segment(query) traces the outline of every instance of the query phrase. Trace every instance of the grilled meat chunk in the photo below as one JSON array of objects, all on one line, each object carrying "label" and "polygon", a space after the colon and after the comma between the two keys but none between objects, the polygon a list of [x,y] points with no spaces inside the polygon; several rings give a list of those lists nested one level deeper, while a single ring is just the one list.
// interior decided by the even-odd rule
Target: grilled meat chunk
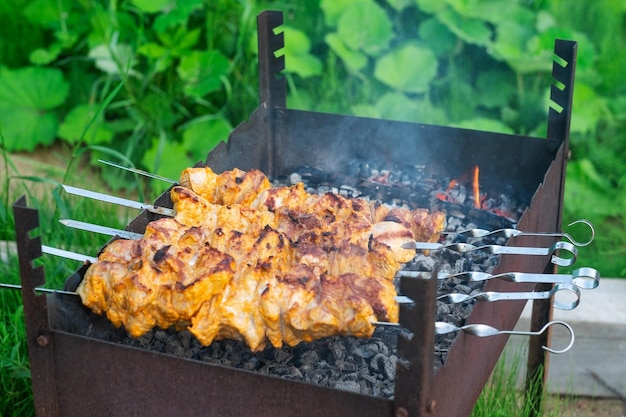
[{"label": "grilled meat chunk", "polygon": [[99,314],[105,314],[114,325],[125,327],[131,336],[138,337],[154,327],[188,328],[204,346],[223,338],[242,340],[255,352],[268,346],[294,345],[333,335],[371,336],[375,321],[398,321],[398,307],[393,279],[402,264],[413,258],[415,249],[402,249],[403,244],[417,238],[435,240],[443,226],[443,216],[417,210],[393,209],[360,199],[346,198],[336,194],[313,195],[306,192],[302,184],[286,187],[270,188],[268,179],[259,171],[231,170],[218,175],[208,168],[188,168],[181,173],[180,185],[170,189],[176,217],[157,220],[149,224],[142,238],[134,241],[116,240],[103,249],[97,262],[89,268],[78,290],[84,304]]}]

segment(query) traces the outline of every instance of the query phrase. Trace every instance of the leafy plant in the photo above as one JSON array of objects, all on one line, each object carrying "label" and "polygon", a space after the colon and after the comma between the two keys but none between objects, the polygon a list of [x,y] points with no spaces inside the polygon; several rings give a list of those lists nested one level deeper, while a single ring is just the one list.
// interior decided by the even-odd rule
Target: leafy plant
[{"label": "leafy plant", "polygon": [[64,79],[61,71],[57,69],[32,67],[15,70],[0,67],[0,112],[0,122],[6,139],[5,146],[10,150],[24,150],[31,151],[39,144],[51,144],[55,139],[58,123],[57,116],[51,111],[65,103],[70,87]]},{"label": "leafy plant", "polygon": [[[233,24],[227,18],[214,27],[213,12],[229,14],[228,18],[240,18],[231,11],[244,11],[251,19],[254,2],[227,0],[216,2],[192,0],[148,2],[144,1],[107,1],[83,0],[76,2],[49,0],[32,0],[19,13],[28,23],[52,34],[49,41],[33,43],[25,52],[29,57],[30,66],[13,69],[2,68],[3,83],[0,87],[0,122],[6,138],[5,145],[9,151],[32,150],[37,146],[50,144],[58,137],[77,148],[88,147],[96,159],[98,153],[93,146],[106,147],[116,151],[123,159],[156,172],[179,170],[197,160],[200,148],[204,155],[212,146],[226,139],[235,121],[233,115],[249,114],[256,104],[249,99],[244,110],[232,107],[229,99],[232,89],[231,74],[235,65],[241,65],[251,54],[215,40],[224,34],[221,29]],[[89,128],[85,127],[106,97],[121,83],[125,84]],[[199,126],[212,127],[205,135],[206,143],[199,144]],[[112,187],[124,185],[125,178],[112,177]],[[248,48],[248,43],[237,39],[237,46]],[[249,84],[257,84],[247,77],[239,78]]]}]

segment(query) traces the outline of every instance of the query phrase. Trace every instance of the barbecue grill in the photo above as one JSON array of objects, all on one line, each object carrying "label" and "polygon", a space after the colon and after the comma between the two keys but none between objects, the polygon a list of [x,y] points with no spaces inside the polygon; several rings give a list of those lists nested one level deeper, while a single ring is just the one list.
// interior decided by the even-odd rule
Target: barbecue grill
[{"label": "barbecue grill", "polygon": [[[401,305],[400,323],[414,335],[410,338],[399,335],[398,354],[404,359],[397,364],[394,399],[386,399],[307,384],[148,351],[80,335],[51,326],[47,299],[33,290],[45,281],[42,267],[33,267],[33,260],[41,256],[41,238],[29,236],[38,225],[37,210],[27,207],[24,197],[14,204],[18,249],[35,406],[38,416],[149,416],[153,415],[222,416],[389,416],[468,415],[502,351],[507,337],[481,338],[459,332],[444,365],[433,372],[436,279],[401,278],[400,292],[414,300],[415,305]],[[207,155],[206,164],[216,172],[232,169],[260,169],[271,177],[285,176],[304,165],[338,173],[354,159],[376,160],[391,164],[424,165],[431,175],[455,179],[479,164],[483,188],[497,192],[505,188],[529,205],[516,225],[521,230],[541,232],[560,230],[577,43],[557,39],[554,52],[561,60],[553,64],[553,77],[563,88],[552,87],[551,99],[562,111],[549,108],[547,138],[537,138],[439,126],[293,110],[286,107],[286,85],[280,74],[284,67],[284,56],[274,56],[283,46],[283,34],[273,32],[283,21],[281,12],[268,11],[258,16],[259,50],[260,106],[232,132],[227,143],[222,143]],[[526,301],[512,301],[505,303],[477,303],[467,323],[486,323],[498,329],[513,330]],[[554,273],[549,257],[523,256],[503,256],[494,273],[510,271]],[[484,287],[489,291],[528,291],[542,287],[491,279]],[[550,301],[535,302],[532,331],[540,329],[550,317]],[[128,230],[140,233],[159,216],[145,211],[129,224]],[[510,240],[508,244],[546,246],[557,239],[536,236]],[[67,280],[66,289],[73,291],[87,269],[85,265]],[[531,348],[546,345],[547,334],[531,338]],[[158,206],[173,207],[166,192],[155,201]],[[544,359],[538,354],[529,361],[529,369],[535,369]],[[77,303],[71,296],[55,295],[57,302]]]}]

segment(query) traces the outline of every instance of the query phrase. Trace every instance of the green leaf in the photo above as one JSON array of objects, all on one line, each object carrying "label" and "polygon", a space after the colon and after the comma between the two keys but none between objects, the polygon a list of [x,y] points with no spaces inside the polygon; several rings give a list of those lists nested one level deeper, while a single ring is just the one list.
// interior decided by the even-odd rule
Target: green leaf
[{"label": "green leaf", "polygon": [[467,18],[462,16],[452,9],[448,8],[437,13],[437,16],[440,20],[449,30],[455,34],[462,40],[470,44],[483,45],[489,44],[492,36],[492,32],[488,25],[482,20],[474,18]]},{"label": "green leaf", "polygon": [[46,65],[57,59],[62,50],[61,44],[57,43],[52,43],[47,49],[43,48],[39,48],[32,51],[29,56],[29,60],[32,64],[39,65]]},{"label": "green leaf", "polygon": [[168,53],[167,49],[161,45],[155,42],[150,42],[142,45],[137,49],[138,53],[152,59],[157,59]]},{"label": "green leaf", "polygon": [[375,68],[374,75],[377,79],[391,87],[404,92],[415,93],[422,93],[427,91],[430,83],[434,78],[437,72],[438,62],[432,50],[413,43],[409,43],[394,49],[390,52],[377,60]]},{"label": "green leaf", "polygon": [[384,9],[376,4],[373,0],[368,0],[364,3],[354,4],[343,13],[338,22],[337,33],[343,40],[347,46],[355,50],[362,51],[371,56],[377,56],[387,49],[394,36],[392,24]]},{"label": "green leaf", "polygon": [[433,14],[439,12],[443,10],[447,7],[446,2],[441,0],[416,0],[416,3],[419,9],[424,12]]},{"label": "green leaf", "polygon": [[497,37],[491,48],[492,55],[495,59],[504,61],[514,70],[519,73],[526,73],[538,71],[549,71],[551,64],[552,47],[531,53],[527,46],[529,41],[536,35],[532,26],[521,25],[514,21],[505,21],[500,22],[496,27]]},{"label": "green leaf", "polygon": [[318,104],[311,96],[310,92],[303,89],[299,89],[297,90],[289,90],[287,97],[288,108],[296,110],[314,111],[316,110],[314,106]]},{"label": "green leaf", "polygon": [[188,30],[186,27],[182,26],[175,29],[162,32],[157,32],[157,37],[172,54],[180,56],[197,44],[201,33],[200,29]]},{"label": "green leaf", "polygon": [[15,70],[0,68],[0,126],[5,137],[5,144],[8,150],[32,150],[39,144],[49,144],[53,142],[58,125],[57,117],[49,111],[65,103],[69,90],[69,86],[60,70],[47,68],[31,67]]},{"label": "green leaf", "polygon": [[583,82],[576,82],[574,89],[573,105],[571,123],[571,132],[576,133],[589,134],[593,134],[596,130],[600,121],[604,119],[608,106],[605,98],[597,94],[593,87]]},{"label": "green leaf", "polygon": [[418,32],[422,42],[427,45],[440,57],[446,56],[452,53],[457,45],[457,38],[452,32],[435,17],[433,17],[425,20],[419,25]]},{"label": "green leaf", "polygon": [[[59,127],[58,136],[70,143],[75,143],[84,142],[89,145],[110,143],[113,137],[113,132],[104,125],[102,114],[98,115],[96,105],[83,104],[75,107],[69,112],[64,121]],[[86,132],[84,129],[89,126]]]},{"label": "green leaf", "polygon": [[401,12],[412,4],[412,0],[386,0],[386,2],[398,12]]},{"label": "green leaf", "polygon": [[451,124],[451,126],[460,128],[477,130],[482,131],[494,132],[508,134],[512,134],[514,133],[513,129],[508,126],[501,121],[487,118],[478,117],[472,119],[461,121],[463,122],[455,123]]},{"label": "green leaf", "polygon": [[114,44],[109,47],[103,44],[91,47],[88,56],[95,61],[95,66],[102,71],[109,74],[134,73],[134,72],[131,68],[137,64],[133,49],[130,45],[122,44]]},{"label": "green leaf", "polygon": [[326,43],[330,46],[331,50],[342,60],[350,72],[358,72],[366,66],[368,60],[367,56],[360,52],[349,49],[338,35],[334,33],[329,33],[325,38]]},{"label": "green leaf", "polygon": [[284,50],[286,66],[286,71],[298,74],[301,78],[306,78],[322,74],[322,63],[320,59],[310,54],[311,43],[307,35],[303,32],[297,29],[287,26],[283,26],[285,41],[285,46]]},{"label": "green leaf", "polygon": [[62,18],[63,20],[62,12],[67,12],[69,8],[67,2],[68,1],[50,0],[36,0],[29,2],[24,2],[26,6],[24,10],[23,14],[30,22],[46,28],[58,28]]},{"label": "green leaf", "polygon": [[229,66],[229,61],[222,53],[216,50],[211,50],[207,51],[193,51],[187,55],[183,56],[177,68],[177,73],[185,83],[184,88],[184,92],[189,96],[200,98],[209,93],[219,90],[222,84],[222,77],[227,77]]},{"label": "green leaf", "polygon": [[490,0],[447,0],[447,2],[456,13],[465,18],[472,18],[496,24],[505,21],[514,21],[522,25],[532,25],[534,21],[535,13],[529,9],[520,5],[514,1]]},{"label": "green leaf", "polygon": [[163,10],[172,8],[176,4],[176,0],[131,0],[132,2],[137,8],[146,13],[155,13],[159,12]]},{"label": "green leaf", "polygon": [[168,7],[168,10],[164,13],[158,15],[152,27],[158,32],[162,32],[174,26],[185,26],[190,16],[194,11],[203,8],[203,0],[175,0],[173,7]]},{"label": "green leaf", "polygon": [[614,193],[611,186],[597,170],[591,161],[586,158],[576,161],[572,161],[568,162],[565,195],[565,200],[568,207],[578,207],[578,209],[585,212],[586,216],[593,217],[619,216],[623,214],[623,208],[620,204],[616,204]]},{"label": "green leaf", "polygon": [[381,118],[380,111],[374,106],[362,104],[358,105],[355,105],[351,107],[352,114],[359,117]]},{"label": "green leaf", "polygon": [[406,95],[399,93],[386,93],[378,100],[375,106],[381,117],[385,119],[434,124],[441,124],[447,120],[445,113],[440,109],[435,108],[428,100],[422,99],[409,99]]},{"label": "green leaf", "polygon": [[155,63],[153,68],[155,73],[159,73],[168,69],[174,60],[174,55],[172,54],[170,49],[164,47],[159,44],[154,42],[150,42],[142,45],[137,50],[138,54],[145,56],[150,59]]},{"label": "green leaf", "polygon": [[556,22],[553,16],[547,11],[542,10],[537,13],[537,18],[536,27],[539,32],[544,32],[550,28],[556,26]]},{"label": "green leaf", "polygon": [[206,159],[207,152],[210,151],[221,142],[226,142],[230,133],[234,129],[226,118],[220,116],[215,118],[209,118],[205,117],[192,120],[189,124],[187,124],[182,132],[184,148],[191,154],[194,160],[202,160]]},{"label": "green leaf", "polygon": [[327,26],[332,27],[336,26],[340,18],[346,10],[355,4],[362,3],[366,3],[368,0],[321,0],[320,4],[320,8],[324,14],[324,19]]},{"label": "green leaf", "polygon": [[498,108],[507,104],[512,99],[516,92],[516,87],[513,83],[513,74],[509,71],[487,70],[480,73],[476,81],[475,99],[478,105],[488,108]]},{"label": "green leaf", "polygon": [[191,165],[191,160],[188,155],[184,145],[173,141],[165,139],[161,140],[157,139],[152,140],[153,146],[142,156],[142,164],[147,167],[149,172],[168,178],[178,179],[182,170]]}]

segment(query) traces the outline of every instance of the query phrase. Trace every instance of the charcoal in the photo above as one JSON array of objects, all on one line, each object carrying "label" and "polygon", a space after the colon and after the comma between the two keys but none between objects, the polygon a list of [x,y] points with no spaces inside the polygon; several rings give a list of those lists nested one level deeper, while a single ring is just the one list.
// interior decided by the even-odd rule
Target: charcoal
[{"label": "charcoal", "polygon": [[472,289],[472,288],[464,284],[460,284],[455,287],[455,291],[459,293],[467,294],[471,293]]},{"label": "charcoal", "polygon": [[180,340],[181,346],[185,349],[190,351],[191,345],[192,334],[188,331],[182,331],[178,333]]},{"label": "charcoal", "polygon": [[356,392],[358,393],[362,391],[361,385],[356,381],[347,380],[341,380],[343,381],[338,381],[334,386],[335,389],[338,389],[347,391]]}]

